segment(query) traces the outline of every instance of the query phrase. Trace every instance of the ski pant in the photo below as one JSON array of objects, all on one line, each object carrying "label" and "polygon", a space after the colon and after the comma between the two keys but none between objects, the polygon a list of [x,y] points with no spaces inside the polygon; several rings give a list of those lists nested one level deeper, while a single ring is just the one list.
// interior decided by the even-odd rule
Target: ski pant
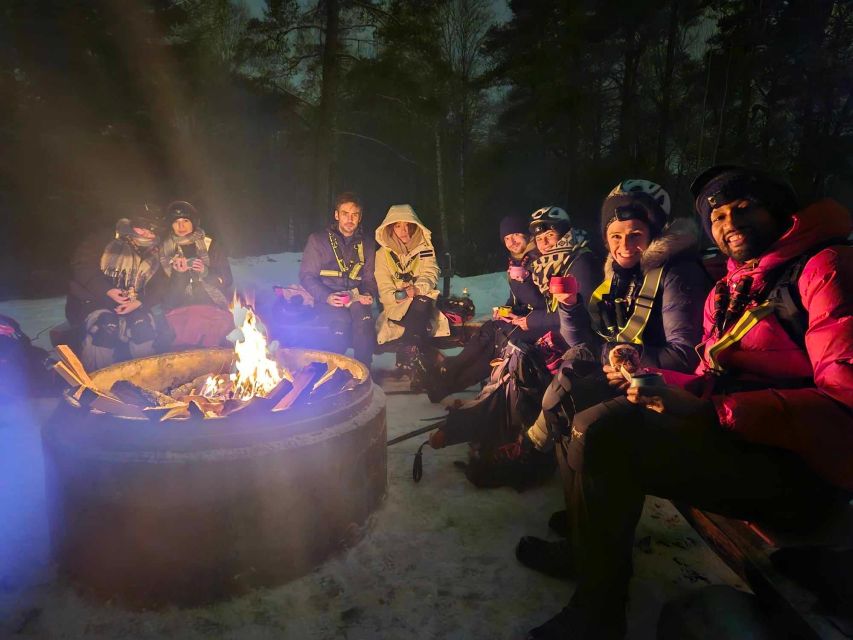
[{"label": "ski pant", "polygon": [[576,605],[601,611],[623,611],[631,572],[634,531],[641,514],[645,495],[653,495],[685,503],[723,515],[787,527],[802,527],[814,523],[848,497],[818,477],[798,456],[786,450],[747,442],[721,428],[713,412],[688,418],[656,413],[631,404],[623,396],[597,404],[575,415],[569,436],[560,437],[555,448],[563,480],[574,558],[580,562],[578,587],[571,601]]},{"label": "ski pant", "polygon": [[318,314],[318,322],[323,325],[328,326],[330,334],[325,347],[331,352],[344,353],[351,343],[353,347],[355,358],[370,367],[376,343],[376,335],[371,306],[354,302],[347,307],[336,307],[326,304],[321,304]]},{"label": "ski pant", "polygon": [[433,316],[434,302],[430,297],[418,295],[414,297],[408,309],[402,319],[396,322],[404,327],[405,331],[402,337],[402,342],[409,344],[421,345],[424,339],[429,336],[429,323]]}]

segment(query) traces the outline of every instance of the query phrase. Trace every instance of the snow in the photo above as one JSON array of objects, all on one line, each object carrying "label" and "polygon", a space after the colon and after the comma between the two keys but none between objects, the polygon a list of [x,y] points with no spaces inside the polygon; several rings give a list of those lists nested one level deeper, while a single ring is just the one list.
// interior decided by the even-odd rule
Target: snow
[{"label": "snow", "polygon": [[[524,534],[548,536],[547,517],[561,505],[562,495],[556,475],[549,485],[520,494],[510,489],[476,490],[452,464],[466,457],[464,446],[424,452],[424,479],[417,485],[411,478],[412,457],[424,436],[388,448],[388,493],[383,506],[374,514],[365,538],[352,549],[332,559],[307,576],[277,588],[260,590],[234,600],[203,608],[132,613],[113,604],[88,601],[56,576],[49,553],[39,426],[54,408],[56,400],[43,399],[0,408],[0,637],[14,633],[40,638],[145,638],[160,637],[201,638],[385,639],[402,638],[517,638],[558,611],[570,597],[573,585],[526,571],[512,556],[517,539]],[[632,638],[654,638],[656,617],[664,601],[691,588],[711,583],[744,586],[712,553],[666,500],[649,498],[638,530],[628,636]],[[299,254],[287,253],[231,261],[238,288],[255,290],[259,309],[272,299],[272,285],[297,282]],[[430,403],[424,395],[392,395],[387,398],[388,438],[422,426],[445,413],[442,406]],[[49,347],[46,329],[63,321],[63,299],[0,302],[0,312],[15,317],[31,337],[44,330],[37,343]],[[458,295],[466,286],[479,311],[487,311],[507,298],[503,272],[453,280],[451,289]],[[384,354],[375,361],[380,368],[393,368],[393,354]]]}]

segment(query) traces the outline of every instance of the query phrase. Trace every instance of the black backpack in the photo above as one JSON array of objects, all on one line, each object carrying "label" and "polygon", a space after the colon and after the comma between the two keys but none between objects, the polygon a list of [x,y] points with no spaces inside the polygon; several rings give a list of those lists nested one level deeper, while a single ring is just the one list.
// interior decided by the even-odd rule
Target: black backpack
[{"label": "black backpack", "polygon": [[824,249],[834,246],[851,246],[846,239],[836,238],[811,247],[806,253],[780,267],[780,274],[767,296],[767,300],[771,301],[774,306],[774,312],[779,322],[788,335],[799,346],[805,349],[805,334],[808,327],[808,313],[801,300],[798,287],[798,281],[808,261]]},{"label": "black backpack", "polygon": [[522,452],[519,443],[520,429],[533,423],[541,409],[542,396],[552,377],[541,351],[534,345],[510,339],[503,347],[499,357],[495,360],[489,381],[476,398],[450,409],[444,424],[440,428],[444,433],[445,446],[467,442],[471,445],[469,460],[465,467],[466,477],[478,487],[512,486],[518,490],[534,485],[552,474],[554,469],[553,456],[535,451]]}]

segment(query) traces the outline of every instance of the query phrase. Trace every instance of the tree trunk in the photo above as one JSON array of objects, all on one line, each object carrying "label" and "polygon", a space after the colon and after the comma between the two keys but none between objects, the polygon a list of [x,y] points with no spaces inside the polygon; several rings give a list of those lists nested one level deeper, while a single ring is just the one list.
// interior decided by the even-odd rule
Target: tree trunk
[{"label": "tree trunk", "polygon": [[656,151],[655,166],[660,174],[664,174],[666,170],[666,155],[667,141],[669,134],[669,124],[672,89],[675,61],[675,47],[678,34],[678,0],[671,0],[670,7],[668,37],[664,72],[661,89],[661,97],[659,117],[658,142]]},{"label": "tree trunk", "polygon": [[434,128],[435,165],[437,198],[437,203],[443,248],[444,253],[451,253],[447,216],[445,208],[444,189],[442,155],[440,125],[440,121],[436,121]]},{"label": "tree trunk", "polygon": [[334,185],[336,157],[336,139],[335,135],[336,121],[339,66],[338,56],[339,40],[339,18],[340,8],[338,0],[325,0],[326,19],[322,63],[322,82],[316,129],[315,167],[314,182],[314,208],[316,212],[329,211],[331,207],[331,191]]}]

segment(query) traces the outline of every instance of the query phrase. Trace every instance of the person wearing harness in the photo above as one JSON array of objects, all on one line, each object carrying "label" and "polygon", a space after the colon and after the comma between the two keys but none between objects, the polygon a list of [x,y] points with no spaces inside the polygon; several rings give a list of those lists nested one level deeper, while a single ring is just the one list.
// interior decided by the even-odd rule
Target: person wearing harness
[{"label": "person wearing harness", "polygon": [[[573,275],[579,283],[582,297],[588,298],[601,274],[594,255],[589,250],[585,241],[574,241],[577,235],[565,210],[550,206],[541,208],[532,213],[526,230],[521,220],[510,217],[501,221],[502,238],[509,253],[508,276],[511,294],[506,306],[511,308],[483,325],[477,335],[472,336],[458,356],[445,360],[429,381],[427,388],[431,402],[438,402],[447,395],[463,390],[489,376],[491,369],[491,362],[510,336],[515,340],[532,344],[550,331],[556,332],[561,325],[556,309],[557,304],[549,290],[549,278],[554,275]],[[525,230],[534,243],[520,241],[518,237]]]},{"label": "person wearing harness", "polygon": [[595,405],[572,416],[570,434],[557,437],[556,450],[574,474],[566,492],[572,552],[564,567],[579,583],[567,607],[527,636],[531,638],[622,638],[625,632],[625,607],[631,573],[634,530],[647,494],[673,499],[727,516],[791,527],[817,526],[829,510],[848,501],[853,489],[853,301],[853,249],[845,241],[853,228],[848,210],[828,199],[802,209],[790,185],[759,170],[723,165],[702,173],[691,188],[701,223],[728,260],[727,273],[705,300],[699,364],[695,376],[661,369],[665,385],[629,388],[625,396]]},{"label": "person wearing harness", "polygon": [[382,344],[396,340],[403,342],[397,353],[397,366],[412,371],[414,387],[422,386],[427,364],[425,357],[427,338],[451,335],[447,318],[436,309],[435,302],[439,294],[437,286],[440,274],[430,233],[409,204],[390,206],[385,218],[374,234],[379,247],[376,256],[375,277],[383,310],[377,321],[377,343]]},{"label": "person wearing harness", "polygon": [[93,234],[76,249],[71,262],[71,277],[65,310],[69,324],[85,333],[81,351],[81,361],[89,369],[100,368],[129,357],[140,357],[153,354],[155,350],[154,344],[159,332],[151,312],[162,296],[162,275],[159,258],[158,222],[143,211],[132,218],[122,218],[117,221],[113,239],[105,244],[103,234]]},{"label": "person wearing harness", "polygon": [[361,225],[362,217],[362,205],[359,196],[350,191],[337,196],[334,213],[334,222],[326,230],[313,233],[308,237],[300,268],[300,283],[312,296],[318,312],[318,321],[327,324],[331,333],[328,350],[343,353],[351,341],[356,359],[370,367],[375,346],[375,331],[372,310],[373,301],[378,295],[375,279],[375,247],[373,241],[365,241]]},{"label": "person wearing harness", "polygon": [[[688,373],[694,370],[699,360],[694,348],[701,338],[702,307],[711,283],[699,261],[699,231],[695,221],[683,218],[670,221],[670,195],[659,185],[648,180],[630,179],[618,183],[603,201],[601,211],[601,232],[609,252],[605,262],[605,279],[595,290],[587,307],[569,306],[561,302],[559,309],[563,332],[570,336],[582,322],[581,316],[588,311],[593,329],[603,342],[599,352],[597,341],[568,351],[543,397],[542,411],[527,432],[528,439],[540,449],[551,449],[553,433],[566,432],[567,424],[563,414],[564,402],[572,412],[621,394],[628,385],[625,368],[648,367],[666,368]],[[530,568],[560,572],[561,559],[568,555],[567,543],[549,543],[536,537],[524,537],[516,549],[518,560]],[[565,510],[551,516],[550,526],[558,531],[565,531]],[[564,477],[570,472],[564,465],[560,470]]]}]

